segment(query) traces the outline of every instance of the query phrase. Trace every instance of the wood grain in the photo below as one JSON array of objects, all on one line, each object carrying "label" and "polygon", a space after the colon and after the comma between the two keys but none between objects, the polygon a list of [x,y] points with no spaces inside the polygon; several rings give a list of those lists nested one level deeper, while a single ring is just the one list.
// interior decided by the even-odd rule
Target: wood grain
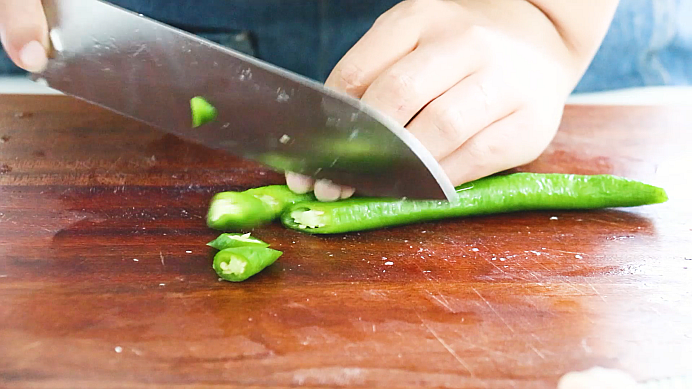
[{"label": "wood grain", "polygon": [[687,373],[692,362],[692,251],[692,160],[688,149],[692,139],[692,111],[671,107],[567,107],[561,130],[542,158],[517,170],[590,174],[618,174],[665,187],[671,199],[667,204],[630,209],[586,212],[532,212],[444,221],[355,234],[321,237],[303,235],[272,224],[253,232],[285,253],[278,263],[243,284],[219,282],[211,267],[212,253],[204,244],[216,235],[206,228],[203,218],[212,193],[282,182],[282,176],[254,164],[209,150],[69,98],[56,96],[1,96],[0,109],[0,388],[327,387],[554,388],[561,374],[598,365],[624,369],[641,380]]}]

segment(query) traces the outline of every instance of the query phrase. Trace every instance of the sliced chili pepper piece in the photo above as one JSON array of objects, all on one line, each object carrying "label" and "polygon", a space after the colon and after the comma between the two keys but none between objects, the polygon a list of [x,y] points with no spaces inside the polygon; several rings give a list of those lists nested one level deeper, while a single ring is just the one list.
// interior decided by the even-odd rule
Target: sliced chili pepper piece
[{"label": "sliced chili pepper piece", "polygon": [[207,225],[212,229],[228,231],[241,230],[254,228],[277,219],[287,206],[298,202],[316,200],[313,194],[297,194],[293,192],[285,185],[271,185],[238,192],[231,191],[218,193],[212,198],[207,217]]},{"label": "sliced chili pepper piece", "polygon": [[216,108],[202,97],[197,96],[190,99],[190,104],[192,115],[192,127],[196,128],[202,125],[210,122],[216,119],[217,115],[217,111]]},{"label": "sliced chili pepper piece", "polygon": [[225,233],[220,235],[216,239],[206,244],[209,246],[218,250],[236,247],[269,247],[269,244],[259,239],[252,237],[250,233],[243,234],[237,233]]},{"label": "sliced chili pepper piece", "polygon": [[219,277],[225,280],[233,282],[242,282],[255,275],[274,263],[282,254],[282,252],[264,247],[235,247],[225,249],[218,252],[214,258],[213,267]]}]

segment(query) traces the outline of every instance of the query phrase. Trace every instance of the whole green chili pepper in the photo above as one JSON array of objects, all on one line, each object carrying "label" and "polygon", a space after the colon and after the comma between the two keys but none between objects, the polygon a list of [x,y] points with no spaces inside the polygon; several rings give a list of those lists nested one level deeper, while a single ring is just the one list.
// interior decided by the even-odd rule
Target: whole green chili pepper
[{"label": "whole green chili pepper", "polygon": [[250,233],[245,234],[231,233],[224,233],[212,241],[206,244],[209,246],[219,250],[235,247],[269,247],[269,244],[259,239],[252,237]]},{"label": "whole green chili pepper", "polygon": [[458,217],[529,210],[588,209],[615,207],[628,207],[667,202],[666,192],[661,188],[611,175],[597,175],[589,176],[554,174],[517,173],[509,175],[487,177],[457,187],[458,200],[454,202],[381,198],[355,198],[328,203],[314,201],[297,203],[288,207],[282,215],[282,223],[289,228],[315,234],[331,234],[374,229],[413,223]]},{"label": "whole green chili pepper", "polygon": [[222,192],[215,195],[211,201],[207,216],[207,225],[212,229],[229,231],[254,228],[277,219],[286,207],[296,202],[311,201],[315,199],[313,194],[297,194],[293,192],[285,185],[271,185],[247,190],[243,192]]},{"label": "whole green chili pepper", "polygon": [[282,254],[282,252],[264,247],[234,247],[221,250],[214,256],[213,267],[219,277],[225,280],[235,282],[241,282],[257,274],[276,261]]}]

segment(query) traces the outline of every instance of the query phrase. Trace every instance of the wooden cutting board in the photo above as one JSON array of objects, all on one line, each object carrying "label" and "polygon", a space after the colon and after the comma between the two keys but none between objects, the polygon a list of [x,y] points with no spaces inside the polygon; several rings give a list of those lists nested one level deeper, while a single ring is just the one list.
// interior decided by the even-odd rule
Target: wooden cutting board
[{"label": "wooden cutting board", "polygon": [[204,245],[216,235],[203,223],[208,202],[213,193],[282,182],[282,176],[247,162],[184,141],[78,101],[60,96],[1,96],[0,107],[0,388],[19,388],[332,387],[554,388],[561,374],[598,365],[623,369],[641,380],[687,373],[692,361],[692,163],[692,111],[685,108],[643,107],[567,107],[559,134],[542,158],[519,171],[622,175],[665,187],[671,199],[665,204],[632,209],[583,212],[532,212],[453,220],[337,236],[308,236],[271,224],[253,233],[284,252],[282,259],[263,273],[240,285],[219,281],[211,266],[212,251]]}]

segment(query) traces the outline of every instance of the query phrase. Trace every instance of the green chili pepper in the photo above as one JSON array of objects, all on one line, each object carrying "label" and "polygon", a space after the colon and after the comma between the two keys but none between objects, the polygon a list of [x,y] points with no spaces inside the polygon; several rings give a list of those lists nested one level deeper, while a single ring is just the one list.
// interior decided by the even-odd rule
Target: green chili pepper
[{"label": "green chili pepper", "polygon": [[454,202],[379,198],[355,198],[329,203],[312,201],[290,205],[282,215],[282,223],[289,228],[315,234],[331,234],[367,230],[420,222],[467,216],[531,210],[588,209],[637,206],[664,202],[668,199],[664,189],[627,179],[608,175],[583,176],[577,175],[517,173],[508,175],[488,177],[457,187],[458,200]]},{"label": "green chili pepper", "polygon": [[195,128],[212,121],[216,119],[217,115],[217,111],[215,107],[205,100],[204,98],[198,96],[194,97],[190,100],[190,104],[192,115],[192,124],[193,128]]},{"label": "green chili pepper", "polygon": [[222,192],[217,194],[212,198],[207,217],[207,225],[211,228],[218,230],[240,230],[254,228],[277,219],[286,207],[294,203],[305,201],[311,201],[315,199],[312,194],[297,194],[293,192],[285,185],[271,185],[247,190],[243,192]]},{"label": "green chili pepper", "polygon": [[350,170],[358,167],[362,169],[367,168],[372,171],[377,170],[385,170],[391,167],[392,164],[399,159],[397,155],[392,155],[393,151],[369,139],[356,138],[347,140],[341,139],[337,140],[331,139],[315,140],[314,144],[315,153],[313,157],[317,160],[321,160],[323,164],[327,164],[333,169],[341,169]]},{"label": "green chili pepper", "polygon": [[276,261],[282,254],[282,252],[264,247],[234,247],[221,250],[214,257],[213,267],[219,277],[225,280],[235,282],[241,282],[257,274]]},{"label": "green chili pepper", "polygon": [[257,156],[256,159],[260,162],[271,167],[276,170],[282,171],[303,172],[310,170],[310,166],[302,157],[289,155],[276,152],[269,152]]},{"label": "green chili pepper", "polygon": [[216,249],[219,250],[236,247],[269,247],[269,244],[259,239],[252,237],[250,233],[245,234],[229,233],[224,233],[211,242],[207,243],[207,245]]}]

